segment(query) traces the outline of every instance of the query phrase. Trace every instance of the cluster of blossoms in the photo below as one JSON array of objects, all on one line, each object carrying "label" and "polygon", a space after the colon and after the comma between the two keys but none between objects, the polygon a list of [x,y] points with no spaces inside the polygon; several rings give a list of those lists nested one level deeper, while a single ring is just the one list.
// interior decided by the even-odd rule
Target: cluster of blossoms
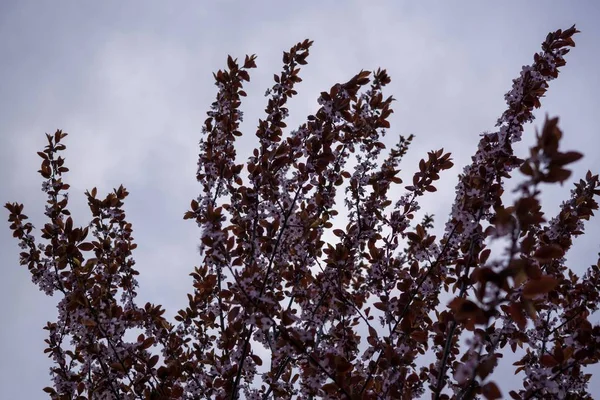
[{"label": "cluster of blossoms", "polygon": [[[483,134],[471,164],[460,174],[455,202],[442,239],[431,234],[435,222],[429,214],[416,223],[420,198],[434,191],[441,172],[454,166],[449,152],[430,150],[398,200],[389,198],[392,186],[401,183],[398,166],[414,137],[402,137],[386,158],[380,160],[393,98],[382,95],[391,80],[385,70],[365,71],[319,95],[319,110],[285,138],[287,100],[293,96],[312,43],[305,39],[283,54],[283,70],[267,93],[266,118],[257,124],[258,144],[245,165],[236,163],[235,139],[241,135],[243,84],[250,80],[249,70],[256,67],[255,56],[246,56],[242,65],[229,56],[226,70],[214,74],[218,93],[203,126],[197,175],[203,190],[183,218],[195,220],[201,230],[200,247],[202,262],[191,274],[194,286],[186,307],[178,312],[175,325],[163,319],[164,310],[152,304],[137,307],[132,231],[122,207],[127,192],[122,186],[102,200],[96,198],[96,190],[86,193],[94,220],[85,228],[74,228],[61,175],[68,171],[61,156],[63,131],[49,136],[40,172],[45,179],[42,188],[49,195],[42,238],[48,243],[36,246],[33,228],[18,203],[7,204],[12,229],[22,249],[21,264],[28,266],[34,282],[47,294],[62,293],[57,323],[48,323],[48,351],[58,367],[52,369],[54,388],[45,388],[53,399],[240,399],[299,398],[358,399],[417,398],[430,390],[435,399],[484,397],[495,400],[503,395],[491,377],[503,347],[527,348],[515,371],[524,373],[523,389],[509,393],[514,398],[590,398],[583,366],[598,362],[600,355],[600,327],[591,324],[588,317],[599,308],[600,261],[580,279],[565,267],[565,255],[598,205],[594,199],[600,193],[598,177],[588,173],[562,205],[560,213],[545,225],[538,198],[540,183],[564,182],[571,173],[564,167],[582,155],[557,150],[562,134],[555,119],[547,120],[527,161],[512,154],[551,80],[556,78],[576,32],[575,27],[550,33],[530,66],[525,66],[505,97],[508,107],[498,121],[498,132]],[[502,205],[503,181],[517,167],[528,178],[517,188],[521,195],[512,207]],[[344,182],[348,220],[345,227],[334,228],[336,196]],[[487,241],[501,238],[510,242],[503,261],[491,261]],[[124,340],[127,332],[135,328],[144,331],[133,343]],[[433,355],[436,361],[428,365],[417,364],[421,356]],[[439,299],[446,291],[455,297],[447,306]],[[338,237],[335,243],[324,243],[327,231]],[[460,336],[470,336],[466,349],[460,348]],[[345,168],[353,154],[357,165]]]}]

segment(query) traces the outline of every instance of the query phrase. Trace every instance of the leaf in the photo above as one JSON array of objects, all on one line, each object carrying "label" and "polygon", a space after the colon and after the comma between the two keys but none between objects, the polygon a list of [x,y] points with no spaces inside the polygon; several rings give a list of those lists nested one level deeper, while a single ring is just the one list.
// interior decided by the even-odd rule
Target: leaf
[{"label": "leaf", "polygon": [[228,321],[231,322],[238,316],[240,311],[240,307],[233,307],[228,314]]},{"label": "leaf", "polygon": [[71,217],[69,217],[66,221],[64,231],[66,232],[64,233],[69,233],[72,231],[73,225],[73,221]]},{"label": "leaf", "polygon": [[521,173],[522,173],[527,176],[533,176],[533,169],[530,164],[531,163],[526,162],[522,164],[522,165],[520,168]]},{"label": "leaf", "polygon": [[153,355],[148,361],[148,363],[147,363],[150,368],[154,367],[158,362],[159,360],[159,356],[157,355]]},{"label": "leaf", "polygon": [[583,157],[583,154],[578,152],[572,151],[570,151],[565,153],[561,153],[553,157],[552,162],[553,163],[560,166],[563,166],[574,162],[577,161]]},{"label": "leaf", "polygon": [[523,297],[529,299],[537,296],[543,294],[545,294],[551,291],[556,287],[558,283],[557,279],[553,277],[548,275],[543,275],[540,279],[528,281],[525,285],[522,293]]},{"label": "leaf", "polygon": [[338,237],[341,237],[345,235],[343,234],[345,234],[343,230],[339,229],[334,229],[333,232],[334,235]]},{"label": "leaf", "polygon": [[543,181],[548,183],[563,182],[569,178],[572,172],[569,170],[561,168],[552,168],[546,176],[546,177]]},{"label": "leaf", "polygon": [[449,308],[453,311],[455,319],[458,321],[463,321],[470,318],[476,318],[482,314],[482,311],[479,306],[472,301],[461,297],[457,297],[448,304]]},{"label": "leaf", "polygon": [[416,242],[420,242],[421,238],[417,233],[411,232],[407,232],[409,233],[406,233],[407,238],[412,241]]},{"label": "leaf", "polygon": [[486,399],[498,399],[502,397],[502,395],[497,385],[493,382],[489,382],[483,386],[482,391],[482,392]]},{"label": "leaf", "polygon": [[85,243],[82,243],[77,246],[79,250],[86,251],[90,251],[94,249],[94,245],[92,243],[88,242],[83,242]]},{"label": "leaf", "polygon": [[245,81],[250,81],[250,77],[248,72],[243,70],[239,72],[239,77]]},{"label": "leaf", "polygon": [[121,371],[119,372],[125,372],[125,371],[122,364],[118,362],[114,362],[109,365],[113,370]]},{"label": "leaf", "polygon": [[375,339],[378,339],[378,335],[376,330],[371,326],[368,327],[369,332],[369,336]]},{"label": "leaf", "polygon": [[229,69],[232,70],[236,68],[237,68],[237,66],[235,62],[231,56],[229,55],[227,60],[227,64]]},{"label": "leaf", "polygon": [[522,308],[519,304],[515,303],[514,303],[509,306],[509,313],[512,318],[514,322],[516,322],[519,329],[523,330],[526,326],[527,320]]},{"label": "leaf", "polygon": [[[477,370],[477,375],[484,381],[492,372],[498,364],[497,356],[493,354],[481,361]],[[502,355],[499,356],[502,357]]]},{"label": "leaf", "polygon": [[551,355],[549,354],[545,354],[540,358],[540,362],[542,366],[549,368],[551,368],[557,365],[559,365],[558,364],[557,360]]},{"label": "leaf", "polygon": [[284,326],[289,326],[299,319],[289,310],[287,310],[283,312],[281,316],[281,320]]},{"label": "leaf", "polygon": [[252,68],[256,68],[256,64],[254,60],[255,60],[256,56],[254,55],[250,56],[246,55],[245,58],[244,65],[243,67],[247,69]]},{"label": "leaf", "polygon": [[480,262],[481,264],[485,264],[491,253],[491,249],[486,249],[482,251],[481,251],[479,255]]},{"label": "leaf", "polygon": [[262,359],[257,355],[253,354],[250,356],[252,359],[256,364],[256,365],[261,366],[263,364]]},{"label": "leaf", "polygon": [[410,336],[413,339],[419,343],[426,343],[427,341],[427,332],[423,330],[416,330],[412,332]]},{"label": "leaf", "polygon": [[154,338],[150,337],[148,338],[146,338],[140,346],[141,349],[147,349],[151,347],[154,343],[155,342]]},{"label": "leaf", "polygon": [[564,250],[559,246],[555,244],[550,245],[546,246],[539,249],[534,253],[534,258],[541,262],[547,262],[564,256]]}]

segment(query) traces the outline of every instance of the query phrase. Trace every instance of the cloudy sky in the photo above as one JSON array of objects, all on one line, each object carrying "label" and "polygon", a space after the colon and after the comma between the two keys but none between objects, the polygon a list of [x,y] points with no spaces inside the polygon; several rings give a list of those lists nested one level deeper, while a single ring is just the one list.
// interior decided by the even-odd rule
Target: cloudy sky
[{"label": "cloudy sky", "polygon": [[[415,142],[403,163],[403,177],[410,177],[419,159],[428,151],[442,147],[453,153],[456,167],[442,177],[438,192],[421,203],[422,207],[438,216],[437,225],[442,227],[449,209],[458,172],[468,163],[481,131],[491,130],[504,108],[503,96],[524,64],[528,64],[548,32],[576,24],[581,31],[559,79],[553,82],[535,123],[527,127],[525,138],[516,151],[523,156],[545,114],[561,116],[560,125],[565,133],[563,148],[583,151],[587,157],[575,164],[572,180],[589,170],[600,172],[598,120],[600,81],[597,71],[600,60],[600,5],[593,0],[573,2],[391,1],[217,1],[211,2],[107,1],[101,2],[1,0],[0,4],[0,202],[20,201],[36,226],[42,226],[44,195],[40,190],[39,158],[36,154],[45,144],[44,133],[62,129],[71,135],[66,139],[72,212],[78,225],[86,225],[89,219],[83,192],[95,186],[103,194],[122,183],[131,193],[125,207],[139,247],[135,254],[140,277],[139,303],[161,303],[171,314],[185,305],[191,281],[188,273],[200,262],[196,247],[200,233],[193,222],[181,220],[191,200],[200,192],[195,176],[200,128],[215,92],[211,73],[224,66],[227,54],[237,57],[257,53],[258,70],[253,70],[245,104],[244,138],[239,153],[242,161],[254,144],[252,136],[265,104],[263,93],[280,67],[281,52],[307,37],[315,41],[307,65],[302,70],[298,96],[290,102],[292,128],[316,110],[318,93],[364,69],[387,68],[393,82],[386,91],[396,98],[390,133],[383,141],[392,146],[400,134],[416,134]],[[49,362],[43,353],[46,321],[55,319],[56,298],[46,298],[31,282],[27,269],[18,265],[18,248],[6,225],[0,231],[0,355],[0,399],[43,399],[42,387],[49,385]],[[580,275],[596,259],[599,247],[600,224],[595,220],[584,237],[578,239],[569,257],[570,266]],[[550,216],[568,195],[571,183],[547,191],[542,203]]]}]

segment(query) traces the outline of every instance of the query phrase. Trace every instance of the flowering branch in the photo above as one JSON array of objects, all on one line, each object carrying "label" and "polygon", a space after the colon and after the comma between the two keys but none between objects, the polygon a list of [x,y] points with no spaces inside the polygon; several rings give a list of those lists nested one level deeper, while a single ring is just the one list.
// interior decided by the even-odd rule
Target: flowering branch
[{"label": "flowering branch", "polygon": [[[562,135],[556,118],[546,120],[526,161],[515,157],[513,151],[552,79],[556,78],[577,32],[574,27],[549,33],[532,65],[525,67],[505,97],[508,104],[493,133],[483,134],[471,163],[459,177],[456,196],[443,238],[433,236],[434,220],[430,214],[415,222],[422,197],[437,190],[433,184],[453,165],[451,154],[441,149],[428,152],[400,198],[391,199],[393,184],[402,184],[399,165],[414,137],[403,137],[384,157],[381,139],[387,132],[394,98],[382,94],[391,80],[385,70],[361,71],[344,83],[337,83],[318,97],[319,110],[286,136],[287,102],[294,95],[313,42],[304,40],[283,53],[283,68],[267,93],[266,117],[257,123],[257,144],[246,164],[236,164],[236,139],[241,136],[241,102],[257,57],[247,55],[241,63],[229,56],[226,69],[214,73],[217,95],[204,121],[197,174],[202,190],[183,217],[195,220],[201,230],[200,245],[201,263],[191,273],[193,285],[186,307],[176,313],[174,325],[165,320],[161,305],[136,306],[137,287],[132,226],[125,220],[124,201],[128,194],[123,185],[99,199],[95,188],[86,193],[93,220],[84,227],[76,228],[67,206],[69,185],[64,182],[64,131],[49,135],[41,159],[42,190],[48,194],[47,219],[38,245],[21,204],[8,203],[10,228],[23,250],[19,258],[44,293],[60,295],[58,321],[48,323],[47,352],[55,364],[51,371],[54,386],[43,389],[54,399],[258,399],[279,398],[376,399],[421,397],[427,385],[436,399],[477,397],[501,398],[500,388],[491,378],[503,348],[525,348],[526,354],[514,366],[525,374],[522,390],[509,392],[512,398],[589,398],[584,367],[600,360],[600,327],[589,322],[590,315],[599,309],[600,261],[579,278],[565,266],[565,255],[598,206],[594,196],[600,195],[599,176],[589,173],[577,183],[558,214],[547,223],[539,201],[542,184],[564,183],[572,173],[565,167],[583,156],[579,153],[558,151]],[[503,206],[504,181],[516,167],[525,177],[513,206]],[[338,193],[343,195],[349,218],[345,226],[334,226]],[[491,258],[490,242],[505,239],[509,245],[499,259]],[[418,368],[419,357],[434,354],[435,363]],[[440,305],[441,291],[454,293],[447,308]],[[124,338],[131,328],[144,331],[131,343]],[[329,244],[323,238],[329,231],[337,238]],[[467,347],[461,350],[460,336],[468,336]],[[263,365],[264,351],[270,355],[270,365]],[[346,168],[351,157],[357,164]]]}]

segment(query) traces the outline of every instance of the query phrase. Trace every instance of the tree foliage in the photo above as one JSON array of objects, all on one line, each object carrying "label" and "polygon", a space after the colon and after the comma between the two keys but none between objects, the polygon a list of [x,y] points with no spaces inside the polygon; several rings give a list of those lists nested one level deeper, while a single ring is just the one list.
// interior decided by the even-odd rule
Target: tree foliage
[{"label": "tree foliage", "polygon": [[[427,214],[418,222],[419,200],[433,192],[441,173],[453,166],[451,155],[442,149],[428,152],[400,198],[390,198],[391,188],[402,183],[398,167],[414,137],[403,137],[385,157],[381,155],[393,99],[382,94],[390,79],[385,70],[362,72],[318,96],[319,110],[297,129],[285,134],[288,98],[294,97],[312,42],[305,39],[283,54],[283,69],[267,93],[266,118],[258,121],[258,144],[246,164],[236,164],[236,139],[240,136],[241,102],[256,56],[246,56],[242,63],[228,56],[226,69],[213,74],[219,91],[204,124],[196,177],[203,190],[184,217],[198,222],[202,260],[192,273],[193,285],[186,308],[179,311],[173,322],[166,321],[161,305],[135,303],[137,284],[131,223],[127,223],[123,203],[129,192],[122,186],[100,199],[95,188],[86,193],[93,219],[86,226],[76,227],[68,209],[68,194],[62,130],[46,136],[48,144],[40,153],[47,221],[37,242],[21,204],[7,203],[10,226],[22,249],[20,263],[28,267],[34,283],[48,295],[59,294],[57,321],[48,323],[47,354],[53,361],[53,386],[43,389],[54,399],[265,399],[269,398],[404,399],[420,397],[428,389],[434,398],[588,398],[586,366],[597,362],[600,354],[600,326],[589,323],[589,316],[599,308],[600,261],[579,278],[565,264],[566,253],[598,206],[595,198],[600,192],[598,176],[588,172],[576,185],[555,216],[547,220],[540,206],[541,185],[563,183],[572,175],[567,166],[583,155],[558,149],[562,135],[557,118],[546,119],[526,160],[514,156],[513,148],[549,86],[565,62],[576,28],[549,33],[531,65],[523,67],[505,98],[507,107],[497,122],[497,132],[483,133],[471,162],[459,176],[454,203],[441,238],[432,234],[434,219]],[[522,389],[505,393],[494,378],[495,367],[508,349],[524,354],[515,366],[523,380]],[[510,205],[503,203],[504,184],[515,170],[521,171],[516,200]],[[345,227],[335,228],[336,196],[343,187],[348,218]],[[125,340],[126,332],[137,327],[144,332],[133,342]],[[491,243],[507,243],[499,257],[492,257]],[[440,296],[450,293],[452,301],[443,303]],[[323,241],[326,232],[336,239],[330,243]],[[346,167],[353,156],[356,166]]]}]

